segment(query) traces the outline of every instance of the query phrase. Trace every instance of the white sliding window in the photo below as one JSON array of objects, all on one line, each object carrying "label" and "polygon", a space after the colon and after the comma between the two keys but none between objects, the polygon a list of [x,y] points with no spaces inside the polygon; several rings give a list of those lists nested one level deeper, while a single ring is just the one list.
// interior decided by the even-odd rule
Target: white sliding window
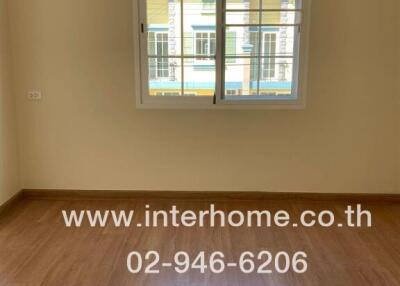
[{"label": "white sliding window", "polygon": [[308,7],[311,0],[137,0],[138,23],[137,36],[140,46],[136,55],[140,63],[137,67],[137,102],[139,107],[152,108],[302,108],[304,104],[307,71]]}]

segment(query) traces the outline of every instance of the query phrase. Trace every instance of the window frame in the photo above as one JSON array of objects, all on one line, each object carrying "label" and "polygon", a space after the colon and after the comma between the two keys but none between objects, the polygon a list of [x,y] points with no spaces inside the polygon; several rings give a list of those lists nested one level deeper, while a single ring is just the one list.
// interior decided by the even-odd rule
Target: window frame
[{"label": "window frame", "polygon": [[297,96],[280,97],[278,100],[276,96],[251,96],[251,98],[244,96],[224,96],[224,73],[220,71],[224,68],[224,50],[223,41],[225,25],[224,23],[225,7],[225,0],[216,0],[216,56],[215,60],[216,66],[216,91],[214,97],[206,96],[150,96],[148,88],[148,76],[147,39],[148,33],[146,25],[146,4],[147,0],[133,0],[133,11],[134,43],[140,43],[134,45],[135,90],[136,96],[136,107],[140,109],[279,109],[283,110],[292,109],[305,109],[306,101],[308,70],[308,56],[310,16],[311,4],[312,0],[301,0],[301,8],[295,10],[301,12],[301,21],[298,26],[298,32],[294,42],[294,57],[293,78],[292,83],[294,87],[293,90]]}]

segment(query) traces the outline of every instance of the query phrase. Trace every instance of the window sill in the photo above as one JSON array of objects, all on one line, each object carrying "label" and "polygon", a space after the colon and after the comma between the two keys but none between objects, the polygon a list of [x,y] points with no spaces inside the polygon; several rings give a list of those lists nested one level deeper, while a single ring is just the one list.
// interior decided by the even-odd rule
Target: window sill
[{"label": "window sill", "polygon": [[233,101],[225,102],[223,101],[216,104],[203,102],[205,98],[201,98],[200,102],[173,102],[169,103],[152,101],[152,102],[136,102],[136,108],[140,110],[303,110],[306,106],[305,102],[301,102],[300,100],[294,100],[289,102],[284,100],[276,101],[260,102],[256,102],[248,103]]}]

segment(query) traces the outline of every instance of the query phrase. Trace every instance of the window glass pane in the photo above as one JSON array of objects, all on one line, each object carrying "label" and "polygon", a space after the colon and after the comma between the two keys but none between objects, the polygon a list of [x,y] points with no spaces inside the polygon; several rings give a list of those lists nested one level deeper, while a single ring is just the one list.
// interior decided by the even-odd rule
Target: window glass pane
[{"label": "window glass pane", "polygon": [[149,47],[148,51],[149,55],[155,55],[155,50],[150,48],[154,43],[154,34],[160,33],[164,33],[164,39],[168,40],[163,44],[168,46],[167,52],[168,51],[167,55],[175,56],[181,54],[181,38],[180,25],[181,21],[180,12],[180,1],[178,0],[171,1],[165,0],[147,0],[147,19],[148,41],[148,45]]},{"label": "window glass pane", "polygon": [[194,62],[187,59],[185,59],[185,63],[184,67],[185,71],[184,76],[184,90],[185,96],[214,96],[215,88],[215,76],[216,78],[215,69],[215,59],[208,58],[204,63],[198,64],[195,60]]},{"label": "window glass pane", "polygon": [[226,24],[229,25],[234,25],[253,24],[259,24],[259,12],[257,11],[243,11],[237,12],[233,11],[235,12],[227,12],[226,15]]},{"label": "window glass pane", "polygon": [[[262,0],[262,8],[265,9],[301,9],[301,7],[296,7],[296,5],[299,6],[300,2],[299,0]],[[245,9],[259,9],[260,5],[260,1],[258,0],[226,0],[226,9],[232,10]]]},{"label": "window glass pane", "polygon": [[[224,37],[221,42],[225,54],[217,55],[216,22],[216,0],[146,0],[147,6],[147,38],[149,91],[151,96],[211,96],[215,95],[216,79],[216,59],[221,57],[223,66],[221,70],[221,77],[226,81],[221,83],[226,97],[240,96],[245,97],[262,97],[266,99],[279,97],[284,98],[292,95],[292,90],[296,90],[297,76],[293,73],[298,69],[297,65],[298,47],[297,43],[300,30],[296,27],[301,23],[301,14],[298,0],[226,0],[225,18],[226,23]],[[266,11],[271,8],[275,11]]]},{"label": "window glass pane", "polygon": [[216,0],[199,0],[197,1],[184,1],[184,34],[185,40],[184,44],[185,55],[190,55],[215,56],[215,48],[213,51],[211,46],[216,44],[211,42],[212,34],[215,39],[216,27]]},{"label": "window glass pane", "polygon": [[181,73],[182,69],[181,68],[180,59],[176,58],[149,58],[149,96],[169,96],[174,95],[176,96],[181,95],[181,85],[182,87]]},{"label": "window glass pane", "polygon": [[[262,8],[265,9],[300,9],[302,8],[298,6],[301,4],[299,0],[261,0]],[[230,10],[253,9],[258,9],[260,8],[260,4],[259,0],[226,0],[226,9]]]},{"label": "window glass pane", "polygon": [[[262,0],[263,9],[296,9],[296,4],[298,6],[299,6],[300,2],[299,0]],[[301,7],[297,7],[299,10]]]},{"label": "window glass pane", "polygon": [[283,24],[290,25],[299,24],[301,20],[301,14],[300,12],[290,11],[272,11],[274,12],[268,11],[263,11],[262,14],[262,24]]},{"label": "window glass pane", "polygon": [[258,38],[259,36],[259,27],[227,27],[225,34],[225,56],[227,57],[254,56],[258,56],[259,44]]},{"label": "window glass pane", "polygon": [[292,26],[267,26],[269,27],[262,26],[262,31],[263,35],[273,33],[275,36],[271,39],[276,42],[276,46],[274,52],[270,54],[277,57],[294,57],[294,50],[295,36],[297,32],[297,28]]},{"label": "window glass pane", "polygon": [[225,96],[231,95],[240,96],[253,96],[257,94],[258,66],[258,58],[235,58],[235,62],[230,62],[226,60],[225,65]]},{"label": "window glass pane", "polygon": [[[296,25],[301,23],[301,11],[286,11],[296,9],[296,1],[286,0],[274,0],[269,1],[263,0],[262,7],[254,7],[255,3],[250,3],[246,1],[227,1],[228,5],[236,8],[226,11],[225,50],[225,57],[224,82],[225,97],[238,96],[250,98],[254,97],[268,99],[278,96],[285,97],[291,96],[293,88],[293,70],[295,42],[298,30]],[[255,9],[260,11],[230,11],[235,10]],[[282,10],[284,11],[265,11],[268,9]]]},{"label": "window glass pane", "polygon": [[258,1],[260,0],[226,0],[226,9],[259,9],[260,2]]},{"label": "window glass pane", "polygon": [[216,0],[187,0],[182,2],[178,0],[147,0],[147,14],[149,69],[149,79],[150,95],[155,96],[181,95],[182,88],[185,96],[213,96],[215,91],[215,65],[216,43]]},{"label": "window glass pane", "polygon": [[185,50],[185,56],[193,56],[193,59],[184,58],[184,96],[213,96],[215,91],[215,63],[216,41],[215,37],[216,33],[216,0],[202,0],[190,1],[186,0],[184,3],[184,34],[193,40],[186,40],[184,44]]},{"label": "window glass pane", "polygon": [[292,85],[293,59],[289,59],[275,58],[271,59],[265,58],[267,59],[263,59],[262,69],[262,74],[260,74],[260,79],[259,94],[265,96],[287,96],[291,94],[292,90]]}]

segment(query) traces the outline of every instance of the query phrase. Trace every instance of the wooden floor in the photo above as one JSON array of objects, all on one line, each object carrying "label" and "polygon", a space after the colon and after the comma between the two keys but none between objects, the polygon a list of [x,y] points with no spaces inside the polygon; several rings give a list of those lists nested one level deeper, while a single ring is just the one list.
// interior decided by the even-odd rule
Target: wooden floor
[{"label": "wooden floor", "polygon": [[[0,286],[42,286],[46,285],[61,286],[77,285],[88,286],[115,285],[115,286],[200,285],[230,286],[245,285],[255,286],[260,285],[341,285],[400,285],[400,203],[365,203],[364,207],[370,209],[373,215],[373,228],[367,229],[331,228],[327,229],[317,228],[237,228],[141,228],[117,229],[110,226],[103,229],[86,227],[78,229],[67,229],[64,225],[61,214],[61,209],[133,209],[137,212],[143,211],[144,205],[149,203],[153,208],[168,209],[175,203],[179,208],[196,210],[207,209],[212,202],[198,200],[146,199],[124,200],[43,200],[30,198],[21,201],[0,217]],[[282,250],[290,252],[301,250],[308,253],[309,270],[304,274],[243,274],[239,270],[227,269],[223,274],[200,274],[195,271],[184,274],[177,274],[171,270],[162,270],[159,275],[129,274],[126,268],[126,259],[128,252],[136,250],[141,251],[154,250],[159,251],[164,261],[171,260],[175,252],[181,250],[187,251],[193,255],[199,251],[223,251],[227,257],[238,259],[239,254],[244,251],[257,251],[267,249],[273,252]],[[308,209],[318,210],[329,209],[342,213],[347,202],[326,202],[286,199],[282,200],[248,201],[228,200],[216,202],[217,208],[225,210],[237,209],[244,210],[261,208],[272,210],[284,209],[297,216],[301,210]]]}]

